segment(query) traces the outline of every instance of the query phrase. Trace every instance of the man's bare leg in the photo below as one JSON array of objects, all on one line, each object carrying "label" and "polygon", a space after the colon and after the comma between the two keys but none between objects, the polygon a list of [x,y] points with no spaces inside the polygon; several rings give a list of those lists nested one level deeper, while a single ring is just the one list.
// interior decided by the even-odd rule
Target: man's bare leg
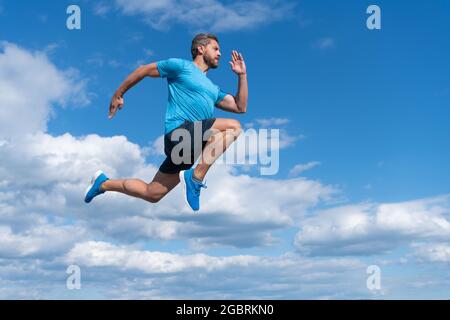
[{"label": "man's bare leg", "polygon": [[216,131],[209,139],[201,155],[201,160],[194,170],[193,176],[201,182],[212,165],[227,149],[238,137],[242,130],[239,122],[233,119],[223,119],[219,118],[213,123],[212,129]]},{"label": "man's bare leg", "polygon": [[154,203],[159,201],[179,183],[179,174],[168,174],[158,171],[154,177],[152,182],[148,184],[140,179],[114,179],[105,181],[101,186],[101,191],[113,191],[122,193]]}]

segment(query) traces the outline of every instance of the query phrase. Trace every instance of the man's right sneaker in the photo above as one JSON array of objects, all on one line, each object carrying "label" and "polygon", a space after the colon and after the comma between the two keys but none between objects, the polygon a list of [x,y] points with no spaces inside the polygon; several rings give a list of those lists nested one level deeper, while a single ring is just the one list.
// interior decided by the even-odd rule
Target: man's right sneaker
[{"label": "man's right sneaker", "polygon": [[195,179],[193,175],[194,169],[192,168],[188,170],[180,171],[179,174],[180,181],[183,187],[184,195],[186,202],[194,211],[198,211],[200,206],[200,192],[201,188],[208,188],[203,183]]},{"label": "man's right sneaker", "polygon": [[106,191],[102,191],[100,187],[101,187],[102,183],[110,179],[100,170],[95,173],[95,174],[92,179],[90,184],[86,191],[84,200],[86,203],[90,203],[94,197],[104,193]]}]

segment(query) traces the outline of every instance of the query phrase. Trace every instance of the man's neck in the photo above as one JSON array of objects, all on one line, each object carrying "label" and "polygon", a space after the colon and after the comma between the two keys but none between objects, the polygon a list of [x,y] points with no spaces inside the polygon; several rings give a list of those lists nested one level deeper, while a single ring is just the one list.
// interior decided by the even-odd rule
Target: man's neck
[{"label": "man's neck", "polygon": [[209,69],[209,68],[205,63],[203,59],[199,56],[197,56],[195,60],[193,62],[202,72],[206,74]]}]

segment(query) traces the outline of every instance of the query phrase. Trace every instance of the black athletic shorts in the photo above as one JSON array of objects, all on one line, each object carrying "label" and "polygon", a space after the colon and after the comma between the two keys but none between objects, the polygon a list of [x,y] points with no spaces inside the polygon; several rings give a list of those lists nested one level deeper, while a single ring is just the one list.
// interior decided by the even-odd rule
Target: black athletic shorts
[{"label": "black athletic shorts", "polygon": [[[185,121],[181,126],[164,135],[164,151],[166,158],[159,169],[162,173],[173,174],[181,172],[179,171],[190,169],[198,158],[206,145],[208,137],[213,133],[211,129],[216,119],[213,118],[193,122],[189,121]],[[177,134],[177,129],[184,129],[189,132],[190,140],[191,141],[186,141],[186,145],[190,142],[190,160],[181,162],[178,160],[172,159],[171,154],[175,146],[183,142],[185,136],[179,136],[179,131]],[[177,154],[183,157],[183,150]],[[195,148],[195,141],[197,138],[197,148]],[[194,132],[194,128],[198,129]]]}]

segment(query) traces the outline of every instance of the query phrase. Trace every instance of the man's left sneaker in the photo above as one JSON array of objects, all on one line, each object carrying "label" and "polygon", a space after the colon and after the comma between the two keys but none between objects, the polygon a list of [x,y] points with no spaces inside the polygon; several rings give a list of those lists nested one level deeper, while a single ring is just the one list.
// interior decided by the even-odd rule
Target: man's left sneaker
[{"label": "man's left sneaker", "polygon": [[186,203],[190,206],[193,211],[198,211],[200,207],[199,201],[200,203],[200,194],[201,188],[208,188],[203,183],[195,179],[193,175],[194,169],[192,168],[188,170],[180,171],[179,175],[180,181],[183,186],[183,190]]},{"label": "man's left sneaker", "polygon": [[84,200],[86,203],[90,203],[94,197],[104,193],[105,191],[100,190],[101,184],[110,179],[100,170],[95,173],[95,174],[92,179],[90,184],[86,191]]}]

